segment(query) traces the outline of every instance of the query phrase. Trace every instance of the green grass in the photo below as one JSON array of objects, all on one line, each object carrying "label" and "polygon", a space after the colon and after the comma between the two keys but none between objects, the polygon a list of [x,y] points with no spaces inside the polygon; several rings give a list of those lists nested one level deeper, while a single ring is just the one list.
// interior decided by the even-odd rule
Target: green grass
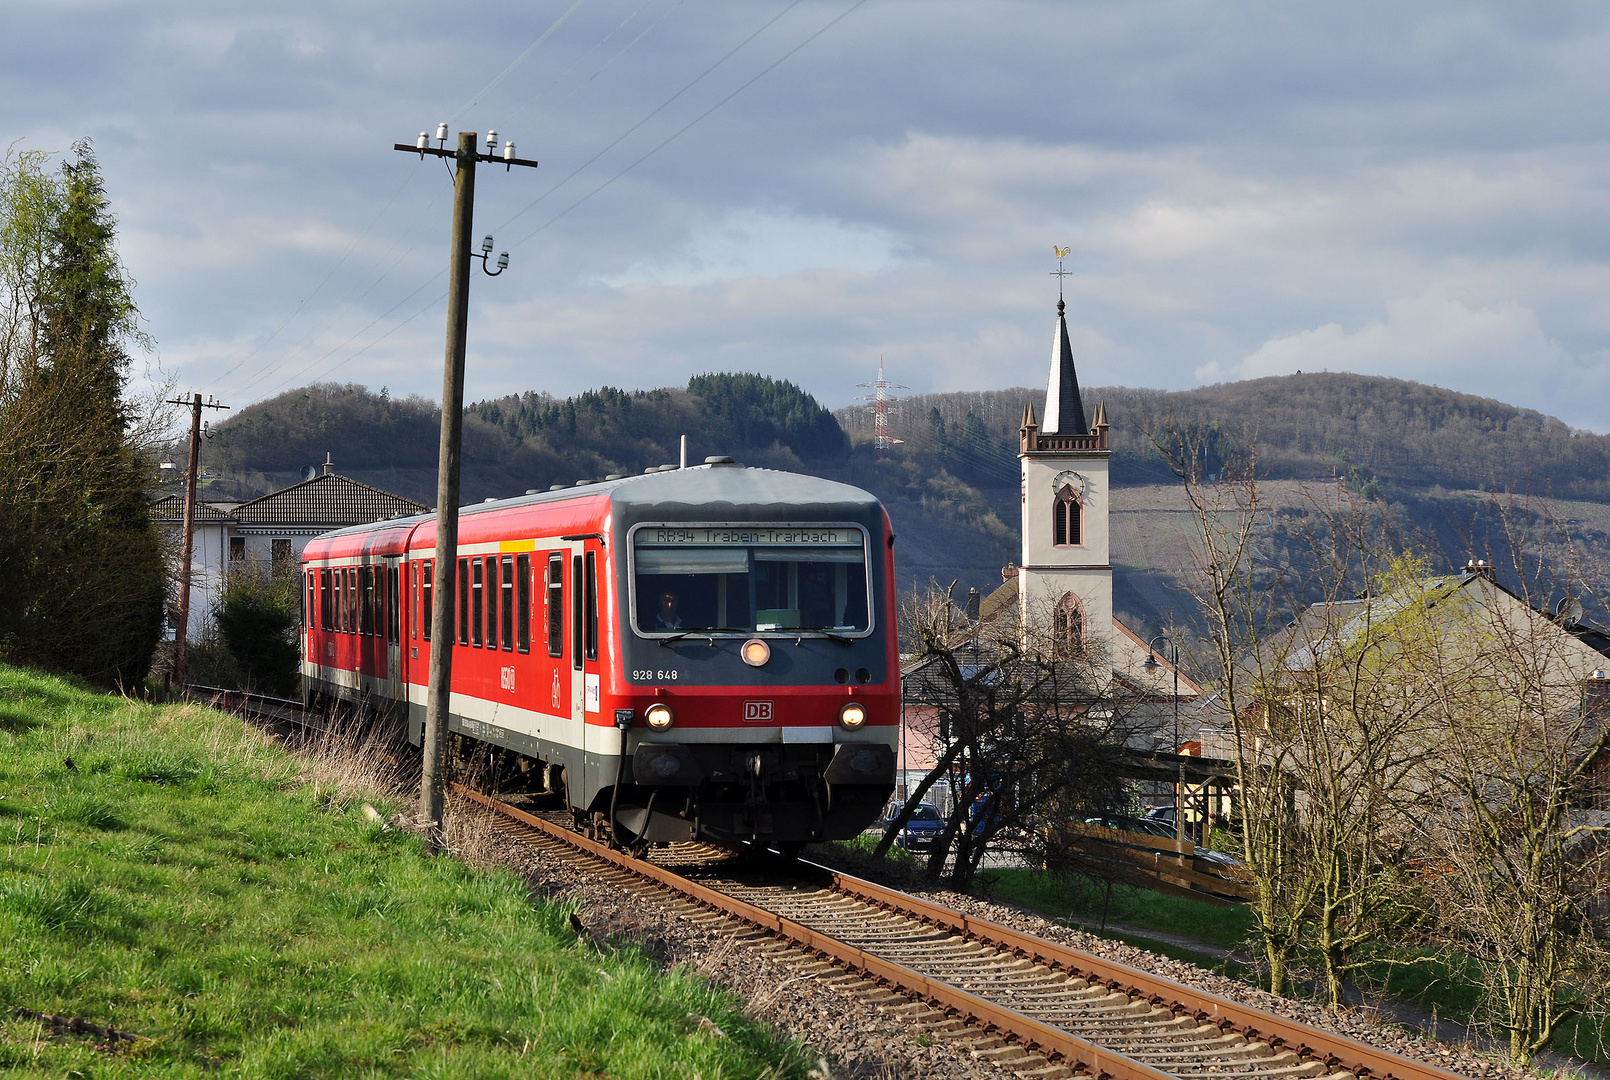
[{"label": "green grass", "polygon": [[1223,907],[1116,883],[1112,886],[1110,904],[1106,903],[1106,884],[1085,878],[1058,876],[1035,870],[1013,869],[991,869],[990,897],[1054,918],[1101,920],[1105,903],[1106,922],[1140,929],[1168,932],[1227,947],[1244,946],[1254,933],[1255,923],[1251,911],[1244,906]]},{"label": "green grass", "polygon": [[[368,820],[357,799],[385,802],[308,780],[307,766],[228,717],[194,706],[149,707],[85,690],[64,681],[0,667],[0,1071],[41,1076],[198,1076],[222,1072],[249,1077],[758,1077],[803,1075],[806,1052],[742,1017],[738,1002],[685,969],[661,970],[629,946],[601,952],[572,933],[566,906],[533,901],[518,876],[426,856],[416,839]],[[144,1038],[117,1054],[13,1015],[17,1007],[107,1024]],[[706,1031],[699,1017],[711,1020],[725,1036]]]}]

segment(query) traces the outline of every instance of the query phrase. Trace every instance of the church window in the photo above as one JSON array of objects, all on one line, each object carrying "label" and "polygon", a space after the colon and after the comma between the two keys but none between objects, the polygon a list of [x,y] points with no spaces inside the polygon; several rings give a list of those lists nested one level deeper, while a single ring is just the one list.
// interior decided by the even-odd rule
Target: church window
[{"label": "church window", "polygon": [[1057,494],[1053,509],[1054,527],[1054,545],[1059,546],[1082,545],[1082,502],[1071,486],[1064,486]]},{"label": "church window", "polygon": [[1055,607],[1053,614],[1053,644],[1058,653],[1074,652],[1082,648],[1084,627],[1082,605],[1076,596],[1070,592],[1064,594]]}]

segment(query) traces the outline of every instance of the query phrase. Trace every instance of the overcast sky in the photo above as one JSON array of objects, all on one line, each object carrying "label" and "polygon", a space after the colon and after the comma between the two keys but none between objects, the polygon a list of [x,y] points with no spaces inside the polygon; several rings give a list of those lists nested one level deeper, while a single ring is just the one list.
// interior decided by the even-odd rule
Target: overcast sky
[{"label": "overcast sky", "polygon": [[439,396],[451,185],[444,163],[392,151],[446,119],[454,131],[495,129],[540,169],[479,172],[475,226],[512,254],[505,275],[473,278],[467,397],[681,384],[702,370],[750,370],[795,380],[832,407],[851,402],[885,356],[889,378],[921,392],[1045,383],[1057,294],[1052,245],[1068,246],[1067,311],[1083,383],[1171,388],[1317,368],[1403,376],[1540,409],[1581,427],[1610,432],[1610,154],[1606,137],[1610,7],[1601,4],[1068,2],[549,0],[463,4],[300,2],[248,5],[8,1],[0,43],[0,126],[16,148],[64,151],[82,135],[93,139],[121,225],[122,250],[164,369],[236,406],[320,379]]}]

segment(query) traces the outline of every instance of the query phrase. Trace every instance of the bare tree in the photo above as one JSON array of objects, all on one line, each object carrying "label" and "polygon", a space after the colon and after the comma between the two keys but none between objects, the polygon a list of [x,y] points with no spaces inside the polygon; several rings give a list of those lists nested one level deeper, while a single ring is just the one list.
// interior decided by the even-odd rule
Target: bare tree
[{"label": "bare tree", "polygon": [[914,811],[940,783],[956,795],[941,834],[929,854],[927,875],[963,892],[970,887],[987,850],[1008,845],[1020,851],[1040,851],[1047,825],[1061,825],[1073,807],[1110,805],[1121,793],[1119,767],[1146,695],[1114,678],[1105,648],[1096,643],[1078,646],[1056,642],[1042,628],[1022,628],[1014,610],[974,625],[953,604],[951,591],[932,587],[908,597],[902,616],[918,656],[906,675],[908,718],[918,737],[930,739],[936,763],[911,792],[874,852],[882,857]]},{"label": "bare tree", "polygon": [[1524,1061],[1548,1045],[1562,1021],[1593,1006],[1603,1010],[1610,985],[1606,908],[1610,901],[1610,790],[1606,777],[1610,681],[1602,677],[1604,656],[1548,610],[1569,611],[1586,586],[1566,535],[1549,514],[1520,514],[1499,507],[1511,554],[1499,585],[1497,567],[1477,571],[1496,602],[1478,603],[1474,592],[1442,607],[1453,631],[1440,635],[1435,684],[1436,737],[1424,767],[1417,827],[1439,940],[1473,958],[1482,982],[1484,1020],[1507,1035],[1510,1057]]}]

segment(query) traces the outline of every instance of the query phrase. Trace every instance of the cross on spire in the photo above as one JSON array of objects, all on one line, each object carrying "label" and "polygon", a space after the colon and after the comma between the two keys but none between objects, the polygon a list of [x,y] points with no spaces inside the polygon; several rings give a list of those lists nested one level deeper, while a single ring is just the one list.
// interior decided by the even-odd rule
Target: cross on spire
[{"label": "cross on spire", "polygon": [[1051,276],[1057,276],[1059,280],[1059,314],[1063,308],[1063,279],[1071,274],[1063,268],[1063,259],[1071,252],[1071,247],[1058,247],[1053,244],[1053,250],[1058,260],[1058,270],[1049,272]]}]

